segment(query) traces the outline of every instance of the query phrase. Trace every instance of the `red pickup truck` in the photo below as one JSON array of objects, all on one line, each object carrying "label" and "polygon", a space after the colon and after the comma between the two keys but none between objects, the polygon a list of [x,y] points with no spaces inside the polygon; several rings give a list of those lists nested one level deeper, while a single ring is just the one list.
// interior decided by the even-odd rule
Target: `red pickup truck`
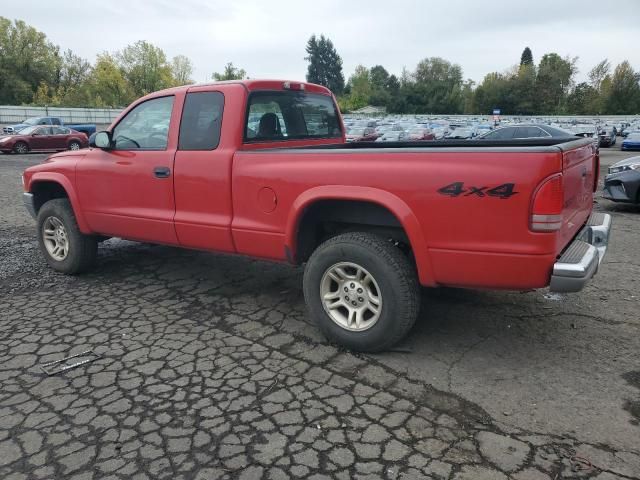
[{"label": "red pickup truck", "polygon": [[599,167],[598,152],[591,139],[538,139],[503,141],[462,141],[407,143],[345,142],[344,127],[332,92],[318,85],[285,81],[245,80],[181,87],[153,93],[133,103],[106,131],[95,134],[89,150],[53,154],[44,163],[27,169],[23,175],[25,205],[37,221],[39,246],[51,268],[71,275],[86,270],[95,262],[99,238],[116,237],[203,250],[239,254],[305,265],[303,292],[311,315],[328,338],[354,350],[377,351],[389,348],[410,330],[418,314],[420,285],[519,290],[547,287],[560,292],[579,291],[596,272],[607,248],[611,216],[591,211]]}]

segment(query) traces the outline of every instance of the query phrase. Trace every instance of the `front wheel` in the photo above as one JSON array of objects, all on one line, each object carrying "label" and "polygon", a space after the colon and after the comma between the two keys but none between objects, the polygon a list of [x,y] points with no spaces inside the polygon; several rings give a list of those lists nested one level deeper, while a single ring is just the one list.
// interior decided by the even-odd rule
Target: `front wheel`
[{"label": "front wheel", "polygon": [[81,145],[79,142],[75,141],[71,141],[69,144],[69,150],[75,151],[81,149]]},{"label": "front wheel", "polygon": [[352,350],[371,352],[386,350],[402,339],[415,323],[419,308],[419,289],[415,268],[401,250],[385,239],[374,234],[354,232],[337,236],[320,245],[308,261],[304,273],[304,294],[309,312],[327,338]]},{"label": "front wheel", "polygon": [[97,251],[97,241],[96,237],[84,234],[79,230],[72,207],[68,199],[54,199],[47,202],[40,208],[37,218],[37,226],[39,246],[48,264],[55,270],[67,274],[75,274],[88,270],[94,263]]}]

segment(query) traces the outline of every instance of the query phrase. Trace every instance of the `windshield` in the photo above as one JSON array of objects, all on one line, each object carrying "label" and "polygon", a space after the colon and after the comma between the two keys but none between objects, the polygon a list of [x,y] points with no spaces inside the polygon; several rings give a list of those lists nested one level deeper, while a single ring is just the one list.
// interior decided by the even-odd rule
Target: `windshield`
[{"label": "windshield", "polygon": [[23,135],[29,135],[35,131],[38,127],[37,124],[36,126],[32,126],[24,128],[25,129],[20,130],[20,134]]},{"label": "windshield", "polygon": [[40,118],[31,118],[29,119],[28,119],[21,123],[28,125],[37,125]]}]

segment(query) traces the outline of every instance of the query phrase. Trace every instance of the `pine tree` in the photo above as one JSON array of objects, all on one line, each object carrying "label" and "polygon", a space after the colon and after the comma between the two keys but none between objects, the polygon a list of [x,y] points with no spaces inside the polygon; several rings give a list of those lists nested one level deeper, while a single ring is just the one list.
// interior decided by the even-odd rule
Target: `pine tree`
[{"label": "pine tree", "polygon": [[306,51],[308,55],[305,59],[309,62],[307,74],[306,78],[308,82],[320,84],[328,88],[337,95],[343,92],[345,84],[344,76],[342,70],[342,59],[338,54],[331,40],[322,35],[318,38],[313,34],[307,42]]},{"label": "pine tree", "polygon": [[529,47],[525,47],[525,48],[522,53],[520,63],[521,66],[526,65],[533,65],[533,57],[531,49]]}]

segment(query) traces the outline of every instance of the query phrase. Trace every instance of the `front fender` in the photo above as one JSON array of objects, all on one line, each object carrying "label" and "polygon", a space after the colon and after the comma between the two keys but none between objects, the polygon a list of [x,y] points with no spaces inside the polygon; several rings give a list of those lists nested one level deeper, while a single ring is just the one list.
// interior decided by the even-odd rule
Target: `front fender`
[{"label": "front fender", "polygon": [[297,235],[300,222],[305,210],[315,202],[323,200],[344,200],[367,201],[374,203],[386,208],[395,215],[403,227],[409,239],[416,263],[420,284],[427,286],[435,286],[427,245],[421,228],[417,218],[409,207],[402,199],[391,193],[377,188],[358,186],[331,185],[314,187],[300,194],[293,203],[287,219],[285,234],[285,245],[295,258],[297,246]]},{"label": "front fender", "polygon": [[68,177],[60,173],[54,172],[35,172],[31,177],[28,187],[29,192],[33,193],[33,188],[37,183],[44,182],[52,182],[57,183],[62,186],[67,194],[75,215],[78,226],[81,232],[85,234],[90,234],[92,233],[86,221],[82,212],[77,194],[71,182]]}]

